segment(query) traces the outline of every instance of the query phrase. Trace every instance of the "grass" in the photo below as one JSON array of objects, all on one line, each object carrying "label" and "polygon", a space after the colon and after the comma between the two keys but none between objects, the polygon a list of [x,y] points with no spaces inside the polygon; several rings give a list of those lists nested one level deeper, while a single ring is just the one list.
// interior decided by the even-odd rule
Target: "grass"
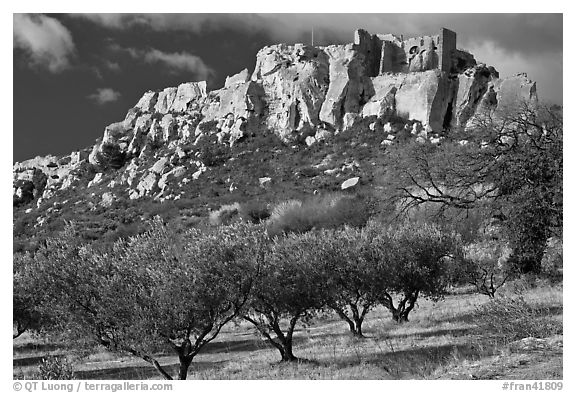
[{"label": "grass", "polygon": [[[479,327],[477,309],[490,302],[487,297],[479,294],[457,293],[446,297],[443,301],[435,303],[425,299],[420,300],[410,317],[410,322],[400,325],[393,322],[388,311],[379,307],[368,314],[364,328],[366,339],[355,339],[348,333],[345,323],[329,313],[318,317],[308,326],[299,325],[295,334],[294,355],[307,360],[297,363],[281,364],[279,353],[260,339],[248,324],[227,325],[216,341],[211,343],[194,360],[190,368],[188,379],[450,379],[495,379],[504,378],[523,379],[562,379],[562,336],[558,334],[546,338],[547,351],[518,350],[511,344],[496,340],[491,333]],[[154,369],[143,361],[135,358],[106,352],[102,349],[82,358],[71,358],[75,365],[75,376],[82,379],[160,379]],[[24,336],[14,342],[14,373],[21,373],[26,377],[35,372],[43,356],[66,354],[67,348],[40,342],[36,339]],[[525,290],[523,297],[526,303],[542,317],[562,322],[562,286],[549,287],[542,286]],[[175,374],[178,359],[174,356],[159,356],[159,361]],[[515,294],[503,291],[508,297]]]}]

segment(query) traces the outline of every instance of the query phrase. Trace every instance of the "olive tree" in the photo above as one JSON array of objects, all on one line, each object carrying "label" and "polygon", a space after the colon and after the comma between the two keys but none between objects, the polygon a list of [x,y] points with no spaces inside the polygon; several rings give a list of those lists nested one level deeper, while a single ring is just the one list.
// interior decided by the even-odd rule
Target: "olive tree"
[{"label": "olive tree", "polygon": [[258,272],[246,311],[243,316],[245,320],[253,324],[266,341],[280,352],[282,361],[295,361],[299,359],[293,354],[293,338],[295,327],[300,320],[307,320],[324,306],[325,301],[324,288],[321,281],[322,275],[318,267],[311,263],[313,250],[316,244],[316,236],[311,232],[303,234],[290,234],[272,239]]},{"label": "olive tree", "polygon": [[179,236],[165,227],[160,220],[155,220],[150,231],[115,244],[112,253],[97,253],[88,246],[73,246],[64,238],[53,240],[36,259],[37,280],[45,280],[52,310],[60,320],[62,330],[90,337],[108,349],[132,354],[150,363],[166,379],[173,378],[155,357],[156,352],[169,348],[177,354],[179,360],[178,379],[186,379],[191,362],[206,344],[215,339],[223,326],[238,315],[248,298],[253,283],[255,263],[254,258],[261,244],[262,233],[251,226],[220,227],[209,233],[191,230]]},{"label": "olive tree", "polygon": [[28,331],[40,331],[44,325],[48,322],[48,317],[42,310],[43,294],[40,288],[36,287],[29,270],[33,266],[30,262],[33,257],[29,254],[15,254],[13,260],[13,338],[17,338]]},{"label": "olive tree", "polygon": [[315,256],[314,263],[321,267],[324,277],[322,281],[326,288],[326,296],[327,306],[336,312],[339,317],[348,324],[351,333],[356,337],[363,337],[362,325],[367,314],[377,303],[379,294],[386,290],[388,277],[387,271],[381,271],[382,264],[374,263],[374,254],[371,244],[379,229],[373,222],[369,222],[367,226],[361,229],[347,227],[335,230],[325,230],[317,233],[318,240],[316,246],[312,251]]},{"label": "olive tree", "polygon": [[[404,223],[399,225],[389,226],[373,239],[372,246],[376,254],[375,261],[380,265],[378,269],[386,273],[386,290],[379,293],[379,302],[391,311],[393,319],[398,322],[407,322],[409,314],[413,309],[420,295],[436,300],[441,299],[454,275],[454,266],[460,258],[461,254],[458,238],[453,234],[444,232],[434,225],[428,224]],[[397,303],[394,302],[395,293],[397,298]]]}]

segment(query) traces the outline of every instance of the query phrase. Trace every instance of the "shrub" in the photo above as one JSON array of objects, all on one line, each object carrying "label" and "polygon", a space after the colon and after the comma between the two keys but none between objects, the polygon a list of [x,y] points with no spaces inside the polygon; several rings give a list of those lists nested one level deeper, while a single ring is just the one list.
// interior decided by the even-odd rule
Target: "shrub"
[{"label": "shrub", "polygon": [[200,148],[199,158],[205,166],[209,167],[213,167],[218,166],[222,164],[227,161],[230,157],[230,152],[228,148],[222,145],[214,144],[206,144]]},{"label": "shrub", "polygon": [[512,270],[506,265],[512,251],[508,245],[496,240],[487,240],[466,246],[464,250],[465,254],[464,272],[465,280],[475,286],[480,293],[488,296],[494,298],[496,291],[504,285],[508,279],[512,276]]},{"label": "shrub", "polygon": [[563,243],[561,238],[554,237],[547,240],[547,247],[544,253],[542,260],[542,269],[543,273],[547,275],[550,279],[560,281],[562,280],[563,272]]},{"label": "shrub", "polygon": [[237,217],[241,208],[238,202],[228,205],[223,205],[217,210],[210,212],[209,216],[209,220],[212,225],[226,225],[230,224],[234,217]]},{"label": "shrub", "polygon": [[268,230],[271,235],[275,235],[292,232],[295,233],[303,233],[309,231],[314,228],[318,229],[323,228],[336,228],[347,224],[351,226],[358,227],[364,226],[372,212],[368,198],[357,196],[347,196],[340,194],[331,194],[313,197],[302,202],[297,200],[292,200],[280,203],[274,208],[268,221]]},{"label": "shrub", "polygon": [[71,362],[69,362],[66,358],[55,356],[49,356],[42,359],[42,363],[40,365],[38,369],[38,379],[43,380],[71,380],[75,378],[73,367]]},{"label": "shrub", "polygon": [[251,201],[246,203],[245,203],[240,206],[240,216],[244,221],[251,222],[257,224],[269,218],[271,214],[267,205],[257,201]]},{"label": "shrub", "polygon": [[115,144],[111,143],[104,143],[101,147],[100,151],[97,155],[97,160],[100,165],[105,168],[119,169],[124,166],[127,158],[126,153],[121,151],[119,146]]},{"label": "shrub", "polygon": [[509,342],[528,337],[544,338],[556,334],[562,333],[562,324],[530,306],[525,300],[523,296],[513,296],[509,297],[501,297],[491,300],[487,303],[477,307],[474,312],[476,323],[483,331],[491,333],[498,339],[502,341]]}]

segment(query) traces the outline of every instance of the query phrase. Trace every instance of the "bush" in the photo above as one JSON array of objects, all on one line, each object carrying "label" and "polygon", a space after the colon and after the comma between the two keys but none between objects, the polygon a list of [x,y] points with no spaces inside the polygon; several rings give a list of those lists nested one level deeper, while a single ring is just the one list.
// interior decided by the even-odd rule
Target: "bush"
[{"label": "bush", "polygon": [[512,251],[507,244],[496,240],[487,240],[466,246],[464,250],[465,254],[465,261],[464,270],[465,280],[475,286],[480,294],[484,294],[494,299],[496,291],[505,284],[508,279],[512,276],[512,271],[508,268],[507,263]]},{"label": "bush", "polygon": [[230,157],[230,153],[229,149],[225,146],[216,144],[205,144],[200,150],[199,158],[205,166],[209,167],[213,167],[218,166],[222,164],[227,161]]},{"label": "bush", "polygon": [[313,228],[320,229],[336,228],[347,224],[354,227],[361,227],[365,225],[371,213],[370,203],[367,198],[356,196],[351,197],[340,194],[327,194],[322,196],[316,196],[302,202],[297,200],[292,200],[280,203],[272,211],[268,224],[268,230],[271,235],[275,235],[285,233],[303,233],[312,230]]},{"label": "bush", "polygon": [[38,370],[38,379],[43,380],[70,380],[74,379],[74,372],[72,364],[66,359],[61,357],[53,356],[49,356],[42,359],[42,362]]},{"label": "bush", "polygon": [[241,208],[239,203],[236,203],[228,205],[223,205],[217,210],[210,212],[209,217],[210,224],[215,225],[226,225],[230,224],[235,217],[237,217]]},{"label": "bush", "polygon": [[547,247],[544,253],[541,264],[543,273],[548,276],[551,280],[556,281],[562,281],[563,271],[563,243],[561,238],[554,237],[547,240]]},{"label": "bush", "polygon": [[100,165],[105,169],[106,168],[119,169],[123,167],[125,163],[127,158],[126,153],[121,151],[118,145],[111,143],[104,143],[101,147],[100,151],[97,155],[97,160]]},{"label": "bush", "polygon": [[543,338],[562,333],[562,323],[551,319],[540,311],[533,308],[526,302],[523,296],[513,296],[511,297],[500,297],[476,308],[474,314],[477,324],[483,331],[491,333],[498,339],[505,342],[512,342],[527,337]]},{"label": "bush", "polygon": [[240,217],[245,221],[257,224],[269,218],[271,214],[267,205],[257,201],[251,201],[241,205],[240,210]]}]

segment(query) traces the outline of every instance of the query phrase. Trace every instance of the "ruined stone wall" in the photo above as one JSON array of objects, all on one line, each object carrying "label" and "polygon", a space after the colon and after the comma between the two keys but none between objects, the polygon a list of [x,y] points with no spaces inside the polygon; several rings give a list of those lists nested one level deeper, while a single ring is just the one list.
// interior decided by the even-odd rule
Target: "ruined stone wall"
[{"label": "ruined stone wall", "polygon": [[440,33],[438,45],[438,51],[440,62],[439,66],[441,71],[450,72],[452,67],[452,60],[456,54],[457,49],[456,46],[456,42],[457,38],[456,33],[452,31],[445,28],[442,28]]},{"label": "ruined stone wall", "polygon": [[367,58],[367,68],[370,72],[370,76],[380,75],[389,72],[422,72],[437,69],[442,71],[449,72],[454,68],[453,63],[457,54],[456,43],[456,33],[450,30],[442,28],[439,35],[409,38],[405,40],[392,34],[379,34],[371,35],[364,30],[357,30],[355,36],[355,45]]},{"label": "ruined stone wall", "polygon": [[354,40],[354,48],[359,52],[363,54],[365,58],[365,66],[368,76],[373,77],[378,75],[380,71],[383,43],[381,39],[376,35],[370,35],[366,30],[360,29],[355,31]]}]

